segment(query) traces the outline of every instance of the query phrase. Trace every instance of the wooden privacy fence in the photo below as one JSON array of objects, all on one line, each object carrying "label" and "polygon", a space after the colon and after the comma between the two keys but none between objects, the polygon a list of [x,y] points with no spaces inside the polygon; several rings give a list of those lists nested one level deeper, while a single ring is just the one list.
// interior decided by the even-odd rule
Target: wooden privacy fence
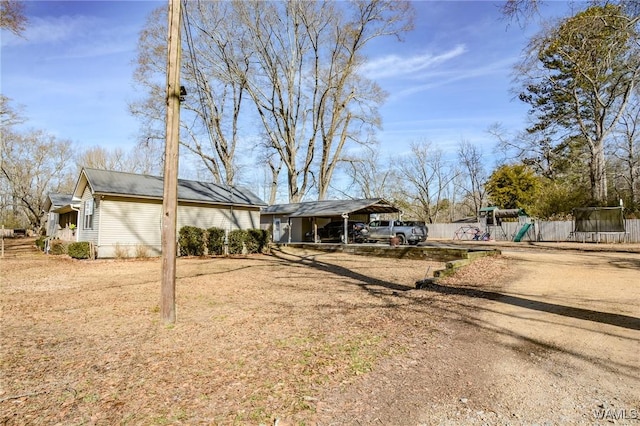
[{"label": "wooden privacy fence", "polygon": [[[625,219],[625,234],[599,233],[580,233],[574,234],[574,221],[536,221],[532,231],[525,234],[521,241],[534,241],[557,242],[569,241],[590,242],[617,242],[640,243],[640,219]],[[487,230],[479,223],[436,223],[427,225],[429,229],[428,239],[454,239],[456,232],[463,227],[476,226],[483,232]],[[498,240],[512,240],[523,225],[517,222],[502,222],[501,229],[490,227],[491,238]]]}]

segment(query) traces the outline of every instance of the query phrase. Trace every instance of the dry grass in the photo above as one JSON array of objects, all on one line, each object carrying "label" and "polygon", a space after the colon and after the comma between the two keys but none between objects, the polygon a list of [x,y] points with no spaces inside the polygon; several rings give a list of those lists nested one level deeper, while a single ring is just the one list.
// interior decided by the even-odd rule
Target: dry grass
[{"label": "dry grass", "polygon": [[146,259],[150,257],[150,250],[148,246],[141,244],[137,244],[134,249],[135,253],[135,257],[139,259]]},{"label": "dry grass", "polygon": [[177,298],[178,322],[171,327],[161,323],[159,309],[161,264],[159,259],[73,260],[65,256],[47,256],[33,251],[27,239],[16,239],[0,262],[0,424],[59,424],[63,425],[264,424],[353,424],[592,424],[594,410],[614,406],[630,412],[638,406],[638,353],[637,276],[640,254],[570,251],[515,252],[479,260],[426,290],[412,290],[414,283],[444,265],[435,262],[347,255],[287,249],[268,255],[230,258],[183,258],[178,260]]},{"label": "dry grass", "polygon": [[125,259],[130,257],[129,248],[116,242],[115,246],[114,253],[115,258],[120,260]]},{"label": "dry grass", "polygon": [[157,259],[80,261],[32,253],[23,247],[16,247],[0,262],[2,322],[0,361],[3,375],[0,402],[2,424],[261,424],[283,418],[301,424],[314,422],[318,398],[328,389],[343,386],[374,369],[381,360],[401,354],[416,338],[427,340],[437,325],[426,307],[399,296],[430,270],[442,267],[441,263],[412,260],[384,259],[290,250],[249,257],[205,259],[197,258],[179,259],[177,286],[178,321],[173,327],[161,324],[159,312],[161,262]]}]

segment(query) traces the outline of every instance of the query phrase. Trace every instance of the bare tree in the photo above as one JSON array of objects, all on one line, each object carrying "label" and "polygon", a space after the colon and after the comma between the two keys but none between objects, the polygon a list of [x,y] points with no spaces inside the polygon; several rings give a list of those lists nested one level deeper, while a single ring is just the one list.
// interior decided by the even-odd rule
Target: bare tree
[{"label": "bare tree", "polygon": [[[183,61],[181,75],[187,92],[181,104],[183,112],[181,123],[182,130],[180,144],[190,152],[200,158],[216,182],[234,185],[237,169],[235,154],[239,136],[239,122],[245,84],[236,79],[237,73],[235,69],[242,62],[237,56],[238,27],[234,24],[232,4],[224,2],[189,2],[184,10],[185,32],[183,38]],[[144,98],[130,104],[130,111],[142,120],[141,146],[149,148],[163,140],[164,103],[158,101],[164,97],[164,81],[161,76],[166,75],[166,35],[165,22],[166,8],[162,7],[154,11],[140,36],[138,47],[138,64],[133,78],[146,93]]]},{"label": "bare tree", "polygon": [[429,142],[411,144],[411,153],[406,155],[398,164],[398,171],[401,177],[406,183],[403,191],[407,200],[414,200],[420,207],[420,217],[430,223],[437,222],[448,209],[447,195],[451,190],[450,186],[455,177],[453,170],[447,167],[443,159],[441,150],[432,148]]},{"label": "bare tree", "polygon": [[166,103],[166,63],[168,39],[167,16],[167,7],[163,6],[155,10],[150,14],[138,40],[136,67],[133,75],[133,79],[137,90],[143,93],[143,98],[130,102],[129,107],[130,113],[140,119],[138,148],[153,155],[153,159],[159,166],[157,171],[163,171],[165,136],[166,128],[164,124]]},{"label": "bare tree", "polygon": [[[315,10],[315,3],[290,2],[286,3],[249,1],[233,3],[237,6],[238,21],[246,30],[246,38],[241,47],[248,53],[253,53],[251,67],[238,77],[247,83],[247,91],[254,103],[263,126],[270,148],[276,151],[283,162],[288,174],[289,202],[299,202],[310,185],[310,172],[315,152],[315,136],[307,124],[313,111],[311,103],[305,93],[304,78],[306,73],[304,60],[310,52],[310,41],[305,36],[302,20],[303,13],[310,13]],[[303,144],[308,144],[306,152],[301,152]],[[309,17],[310,22],[316,21]]]},{"label": "bare tree", "polygon": [[3,224],[10,222],[12,226],[30,226],[36,230],[39,225],[48,192],[71,191],[74,183],[71,143],[70,141],[61,140],[40,130],[19,131],[15,126],[26,121],[18,109],[11,105],[9,98],[0,95],[0,122],[2,126],[2,134],[0,138],[0,220]]},{"label": "bare tree", "polygon": [[[13,127],[26,121],[19,111],[11,103],[11,99],[3,95],[0,95],[0,170],[4,170],[5,166],[5,153],[8,149],[9,143],[17,138],[17,135]],[[11,181],[6,178],[4,173],[0,173],[0,220],[2,224],[11,227],[23,227],[25,215],[21,214],[17,197],[14,192]]]},{"label": "bare tree", "polygon": [[[286,168],[290,202],[298,201],[315,186],[320,199],[324,198],[345,146],[350,143],[370,144],[371,132],[381,123],[377,108],[384,98],[384,94],[377,85],[358,74],[364,48],[373,39],[387,35],[397,35],[409,28],[411,20],[410,5],[405,2],[374,0],[339,3],[293,1],[287,2],[238,1],[232,2],[191,2],[186,17],[187,29],[184,77],[188,94],[182,107],[187,113],[184,119],[182,145],[201,158],[207,165],[216,180],[232,181],[237,167],[237,145],[241,139],[239,129],[250,120],[250,112],[244,107],[246,94],[263,128],[270,150],[276,153],[281,161],[271,163],[273,172]],[[161,117],[158,110],[159,82],[152,78],[163,69],[159,47],[164,41],[164,31],[158,31],[160,19],[154,15],[141,37],[137,81],[146,87],[147,98],[131,108],[136,112],[154,121]],[[151,133],[146,139],[157,137]]]},{"label": "bare tree", "polygon": [[496,139],[496,154],[501,156],[499,163],[506,163],[516,160],[531,167],[537,173],[552,180],[561,172],[569,154],[571,139],[571,135],[568,131],[562,132],[557,125],[546,129],[539,129],[535,132],[521,131],[514,133],[510,133],[499,123],[493,123],[486,131]]},{"label": "bare tree", "polygon": [[506,18],[517,21],[521,26],[525,26],[528,22],[538,15],[542,1],[540,0],[508,0],[502,4],[501,11]]},{"label": "bare tree", "polygon": [[[615,139],[615,144],[611,155],[615,161],[619,164],[619,169],[614,171],[614,181],[617,191],[620,196],[626,195],[627,201],[627,207],[631,210],[639,210],[638,202],[640,199],[640,88],[637,88],[635,95],[621,119],[614,135]],[[621,188],[617,186],[617,182],[621,182]]]},{"label": "bare tree", "polygon": [[125,164],[125,154],[123,150],[117,149],[110,151],[104,147],[96,146],[84,150],[77,158],[77,162],[80,168],[85,167],[107,170],[122,171],[128,171]]},{"label": "bare tree", "polygon": [[270,145],[268,144],[261,146],[261,154],[259,158],[264,158],[266,170],[268,174],[268,182],[264,182],[268,189],[268,198],[266,201],[271,205],[276,203],[277,199],[279,185],[278,182],[283,165],[283,161],[277,153],[269,148]]},{"label": "bare tree", "polygon": [[27,21],[24,11],[25,5],[24,1],[18,0],[2,0],[0,3],[0,28],[5,28],[17,35],[21,35],[25,28]]},{"label": "bare tree", "polygon": [[121,148],[115,148],[111,149],[104,147],[96,146],[87,148],[80,152],[76,157],[76,161],[78,172],[83,167],[134,173],[150,174],[158,172],[158,164],[153,164],[149,161],[148,152],[141,151],[142,147],[135,147],[128,151]]},{"label": "bare tree", "polygon": [[4,200],[10,200],[12,204],[12,209],[17,210],[24,214],[30,226],[35,229],[39,226],[47,193],[52,192],[71,191],[73,182],[70,158],[72,158],[71,142],[57,139],[53,136],[41,131],[31,131],[24,134],[14,133],[7,135],[3,135],[2,152],[2,161],[0,169],[1,177],[4,182],[1,186],[10,192]]},{"label": "bare tree", "polygon": [[[192,113],[205,131],[201,132],[197,125],[187,127],[189,135],[183,143],[186,148],[202,158],[205,164],[217,180],[233,185],[238,167],[235,153],[239,142],[240,134],[239,123],[245,99],[246,84],[241,77],[249,67],[250,54],[243,53],[239,43],[244,37],[244,29],[236,23],[233,3],[217,2],[193,2],[187,4],[185,29],[187,49],[184,67],[184,77],[189,83],[187,90],[192,93],[193,99],[184,103],[184,109]],[[206,143],[200,138],[202,133],[207,134]]]},{"label": "bare tree", "polygon": [[370,149],[368,147],[357,154],[352,154],[345,157],[342,163],[342,167],[351,181],[349,186],[358,198],[381,198],[390,199],[390,194],[388,189],[394,179],[394,174],[393,169],[387,161],[386,165],[379,157],[379,152],[376,148]]},{"label": "bare tree", "polygon": [[460,174],[464,177],[462,188],[464,201],[471,203],[472,209],[477,218],[484,201],[486,192],[484,188],[484,185],[488,177],[483,158],[482,151],[476,146],[464,140],[459,143],[457,155],[458,157],[458,162],[461,168]]},{"label": "bare tree", "polygon": [[[313,104],[318,117],[322,151],[319,170],[318,188],[319,200],[324,198],[342,151],[348,138],[363,145],[370,140],[370,132],[381,125],[377,107],[386,97],[378,85],[357,74],[357,67],[363,60],[362,50],[373,39],[388,35],[398,35],[412,27],[412,14],[408,3],[381,1],[353,2],[353,17],[342,24],[331,27],[330,40],[327,44],[330,63],[320,75],[325,77],[317,98]],[[314,54],[314,70],[321,69],[322,53],[317,43],[312,43]],[[321,39],[317,25],[306,25],[312,41]],[[320,5],[323,12],[328,13],[330,3]],[[342,11],[336,11],[328,19],[339,17]]]},{"label": "bare tree", "polygon": [[25,118],[21,115],[20,107],[12,106],[11,104],[12,100],[4,95],[0,94],[0,125],[3,133],[11,128],[16,125],[21,124],[25,122]]}]

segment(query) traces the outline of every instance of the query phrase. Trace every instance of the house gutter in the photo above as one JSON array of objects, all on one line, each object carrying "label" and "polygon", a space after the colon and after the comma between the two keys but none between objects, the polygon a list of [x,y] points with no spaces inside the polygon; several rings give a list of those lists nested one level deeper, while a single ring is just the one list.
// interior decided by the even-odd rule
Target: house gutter
[{"label": "house gutter", "polygon": [[[200,200],[178,198],[178,203],[183,203],[204,204],[225,207],[232,206],[230,207],[251,208],[260,208],[269,206],[264,204],[239,203],[229,202]],[[154,196],[116,193],[95,192],[94,195],[102,197],[106,196],[111,197],[125,198],[140,199],[158,201],[162,202],[163,198],[158,196]]]}]

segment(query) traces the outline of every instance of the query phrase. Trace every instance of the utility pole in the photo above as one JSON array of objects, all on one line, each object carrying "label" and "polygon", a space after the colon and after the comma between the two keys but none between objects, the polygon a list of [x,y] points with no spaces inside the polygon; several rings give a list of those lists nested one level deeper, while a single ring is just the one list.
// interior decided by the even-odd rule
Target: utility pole
[{"label": "utility pole", "polygon": [[162,223],[162,273],[161,296],[161,315],[165,324],[172,324],[176,322],[175,295],[176,267],[177,248],[176,239],[177,215],[177,192],[178,158],[180,111],[180,64],[181,50],[180,34],[181,0],[169,0],[168,29],[167,89],[166,136],[164,172],[163,210]]}]

